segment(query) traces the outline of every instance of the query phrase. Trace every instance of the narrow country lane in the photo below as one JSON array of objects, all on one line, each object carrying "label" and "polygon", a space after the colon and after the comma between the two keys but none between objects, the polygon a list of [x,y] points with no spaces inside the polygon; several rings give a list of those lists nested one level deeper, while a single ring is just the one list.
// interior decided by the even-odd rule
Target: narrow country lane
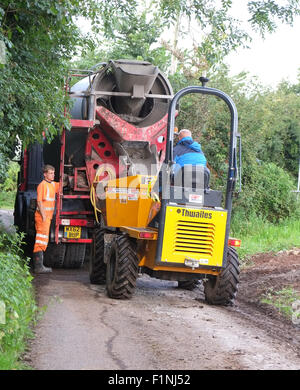
[{"label": "narrow country lane", "polygon": [[[53,270],[52,274],[35,276],[33,281],[39,306],[45,308],[44,314],[34,330],[36,336],[30,343],[28,352],[24,358],[28,364],[37,370],[222,370],[268,370],[298,370],[300,366],[300,328],[269,315],[254,303],[255,282],[262,273],[260,269],[251,268],[242,272],[238,298],[234,307],[215,307],[205,303],[201,284],[193,291],[178,289],[177,283],[158,280],[142,274],[138,279],[136,292],[131,300],[112,300],[106,296],[105,286],[90,285],[88,273],[88,263],[81,270]],[[284,257],[289,260],[290,272],[283,272],[276,278],[275,270],[272,271],[275,280],[285,277],[299,279],[299,253]],[[12,229],[12,212],[1,211],[0,216],[7,228]],[[277,264],[279,259],[264,258],[263,265],[266,272],[266,264]],[[267,272],[261,276],[263,285],[273,281]]]}]

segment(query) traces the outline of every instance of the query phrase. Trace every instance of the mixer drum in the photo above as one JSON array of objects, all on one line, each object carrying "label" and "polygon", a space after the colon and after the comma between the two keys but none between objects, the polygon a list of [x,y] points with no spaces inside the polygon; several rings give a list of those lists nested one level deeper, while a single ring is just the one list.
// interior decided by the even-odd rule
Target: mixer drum
[{"label": "mixer drum", "polygon": [[[97,106],[102,106],[109,110],[121,118],[137,127],[142,128],[152,125],[157,122],[167,114],[169,99],[146,97],[144,95],[156,95],[169,96],[173,94],[172,88],[166,76],[155,66],[148,62],[131,60],[119,60],[117,61],[111,61],[106,64],[94,75],[90,78],[86,77],[74,85],[71,90],[72,92],[81,91],[95,92],[103,91],[103,94],[98,95],[96,102]],[[76,97],[71,112],[72,119],[93,119],[89,116],[94,112],[93,99],[84,97]],[[109,92],[126,93],[130,93],[131,96],[122,96],[110,95]]]}]

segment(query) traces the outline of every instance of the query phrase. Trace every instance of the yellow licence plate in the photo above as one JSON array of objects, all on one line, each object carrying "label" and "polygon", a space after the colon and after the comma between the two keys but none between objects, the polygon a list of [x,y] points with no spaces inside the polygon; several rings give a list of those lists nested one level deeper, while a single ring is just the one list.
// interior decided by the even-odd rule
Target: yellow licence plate
[{"label": "yellow licence plate", "polygon": [[65,226],[64,229],[64,238],[74,238],[76,239],[81,237],[81,227],[67,226]]}]

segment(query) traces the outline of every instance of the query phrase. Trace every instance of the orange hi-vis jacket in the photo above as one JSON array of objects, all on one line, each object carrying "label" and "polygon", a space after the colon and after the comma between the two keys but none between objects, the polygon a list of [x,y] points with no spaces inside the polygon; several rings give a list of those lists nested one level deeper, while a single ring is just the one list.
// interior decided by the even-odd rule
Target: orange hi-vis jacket
[{"label": "orange hi-vis jacket", "polygon": [[50,182],[44,180],[38,185],[37,190],[37,202],[42,202],[46,215],[50,217],[50,219],[52,218],[55,206],[55,200],[56,200],[55,196],[59,189],[59,183],[54,181]]},{"label": "orange hi-vis jacket", "polygon": [[35,215],[35,219],[36,237],[33,252],[45,251],[47,247],[49,238],[49,233],[51,221],[55,208],[56,194],[59,190],[59,182],[49,182],[44,180],[37,186],[37,202],[42,202],[43,209],[46,216],[46,220],[43,219],[38,206]]}]

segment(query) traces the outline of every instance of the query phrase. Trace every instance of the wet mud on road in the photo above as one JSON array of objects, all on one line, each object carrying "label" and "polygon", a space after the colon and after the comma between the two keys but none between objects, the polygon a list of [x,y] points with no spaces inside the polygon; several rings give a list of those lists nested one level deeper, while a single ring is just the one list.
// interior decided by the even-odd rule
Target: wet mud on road
[{"label": "wet mud on road", "polygon": [[[161,281],[145,275],[139,276],[136,292],[133,298],[127,301],[113,300],[107,297],[104,286],[90,285],[86,267],[81,270],[56,270],[50,275],[40,275],[34,280],[39,306],[47,305],[47,310],[35,330],[36,337],[31,344],[27,360],[35,369],[52,370],[68,369],[79,370],[93,369],[98,370],[214,370],[222,369],[229,370],[239,369],[244,370],[287,369],[296,370],[300,369],[300,329],[265,305],[260,304],[259,297],[262,291],[276,276],[276,270],[268,271],[267,260],[263,262],[264,272],[258,258],[257,264],[242,271],[239,294],[234,307],[222,307],[210,306],[205,302],[201,285],[193,291],[179,289],[176,282]],[[299,255],[289,256],[290,272],[299,281]]]}]

